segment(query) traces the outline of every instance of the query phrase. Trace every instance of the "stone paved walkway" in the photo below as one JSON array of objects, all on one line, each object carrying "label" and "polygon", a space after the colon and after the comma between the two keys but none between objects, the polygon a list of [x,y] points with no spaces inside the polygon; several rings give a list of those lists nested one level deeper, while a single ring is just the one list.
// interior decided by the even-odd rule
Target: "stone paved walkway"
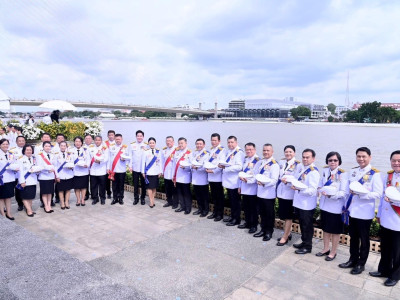
[{"label": "stone paved walkway", "polygon": [[[73,197],[70,210],[61,210],[58,205],[53,214],[45,214],[36,200],[34,207],[37,212],[34,218],[28,218],[24,212],[15,213],[16,223],[26,229],[29,237],[24,246],[24,239],[11,239],[9,234],[1,233],[0,252],[14,253],[21,247],[28,249],[32,244],[35,251],[53,251],[52,267],[47,268],[39,267],[39,273],[20,274],[21,269],[34,269],[41,264],[40,256],[36,255],[31,261],[26,261],[26,252],[20,259],[16,254],[8,255],[8,262],[14,260],[6,269],[0,268],[0,285],[5,282],[4,295],[10,295],[5,298],[0,295],[0,299],[19,299],[64,298],[56,286],[51,285],[42,296],[38,290],[19,282],[18,277],[25,282],[41,281],[35,277],[42,273],[49,278],[62,278],[78,272],[76,280],[81,284],[76,285],[74,280],[69,279],[61,291],[76,296],[77,285],[81,292],[75,299],[111,299],[119,294],[126,299],[314,299],[400,299],[400,286],[389,288],[383,286],[383,279],[368,277],[368,271],[375,270],[379,259],[377,254],[371,253],[364,273],[357,276],[350,275],[348,270],[339,269],[336,265],[348,259],[348,247],[341,246],[337,257],[332,263],[313,255],[322,248],[322,241],[315,239],[313,253],[302,256],[296,255],[292,246],[300,237],[295,234],[288,246],[275,247],[276,239],[281,233],[280,229],[275,231],[274,240],[267,242],[254,238],[244,231],[192,215],[179,214],[170,209],[162,207],[163,201],[157,199],[156,207],[152,209],[147,205],[132,206],[133,195],[126,192],[125,205],[111,205],[108,199],[106,205],[91,205],[88,200],[86,207],[76,207]],[[14,225],[11,234],[24,230]],[[1,219],[0,227],[10,221]],[[71,267],[65,272],[66,260]],[[57,260],[64,252],[65,260]],[[91,295],[89,286],[96,286]],[[86,275],[80,274],[85,269]],[[20,289],[31,294],[24,294]]]}]

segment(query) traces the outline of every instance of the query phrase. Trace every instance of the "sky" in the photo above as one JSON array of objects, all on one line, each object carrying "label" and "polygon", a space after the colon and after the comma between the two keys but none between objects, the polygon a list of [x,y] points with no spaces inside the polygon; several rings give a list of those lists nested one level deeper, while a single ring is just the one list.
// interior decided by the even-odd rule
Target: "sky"
[{"label": "sky", "polygon": [[200,103],[206,108],[212,108],[217,100],[220,107],[226,107],[229,101],[235,99],[282,99],[293,96],[297,101],[325,104],[332,102],[338,105],[345,105],[347,78],[349,73],[349,98],[352,103],[369,101],[400,102],[400,1],[334,1],[312,0],[292,1],[208,0],[196,1],[184,0],[154,1],[117,0],[113,1],[97,0],[72,0],[14,1],[0,0],[0,88],[8,97],[17,98],[141,104],[166,106],[187,105],[195,107]]}]

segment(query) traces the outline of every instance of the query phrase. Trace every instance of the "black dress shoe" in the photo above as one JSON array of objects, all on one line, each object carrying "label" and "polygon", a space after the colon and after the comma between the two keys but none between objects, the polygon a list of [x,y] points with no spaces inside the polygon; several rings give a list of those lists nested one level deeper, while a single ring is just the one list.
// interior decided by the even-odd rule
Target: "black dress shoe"
[{"label": "black dress shoe", "polygon": [[117,199],[113,199],[113,202],[112,200],[111,205],[113,205],[119,202],[118,201]]},{"label": "black dress shoe", "polygon": [[218,216],[214,213],[211,214],[211,215],[206,218],[209,219],[213,219],[217,217]]},{"label": "black dress shoe", "polygon": [[327,261],[331,261],[335,259],[336,258],[336,254],[332,257],[329,256],[329,255],[325,257],[326,262]]},{"label": "black dress shoe", "polygon": [[89,199],[89,196],[85,196],[84,201],[85,199],[85,201]]},{"label": "black dress shoe", "polygon": [[107,199],[111,199],[111,194],[107,194]]},{"label": "black dress shoe", "polygon": [[[288,239],[289,240],[293,239],[292,238],[292,234],[289,234]],[[279,238],[276,240],[279,242],[283,237],[283,236]]]},{"label": "black dress shoe", "polygon": [[55,201],[56,205],[58,203],[60,203],[60,199],[58,198],[57,197]]},{"label": "black dress shoe", "polygon": [[250,234],[254,234],[257,230],[257,228],[255,227],[251,227],[248,232]]},{"label": "black dress shoe", "polygon": [[95,204],[99,201],[93,200],[92,203],[92,205],[97,205]]},{"label": "black dress shoe", "polygon": [[234,219],[233,219],[225,225],[229,226],[233,226],[241,224],[239,223],[241,222]]},{"label": "black dress shoe", "polygon": [[357,275],[362,273],[365,269],[365,267],[361,265],[356,265],[351,271],[350,273],[353,275]]},{"label": "black dress shoe", "polygon": [[194,212],[193,215],[199,215],[202,213],[200,212],[202,211],[198,210]]},{"label": "black dress shoe", "polygon": [[315,254],[317,257],[326,256],[324,255],[329,255],[330,254],[330,250],[329,250],[325,252],[319,252]]},{"label": "black dress shoe", "polygon": [[283,243],[282,244],[279,240],[276,245],[279,246],[283,246],[287,244],[288,242],[288,240],[287,240]]},{"label": "black dress shoe", "polygon": [[146,203],[145,204],[145,199],[141,199],[141,205],[145,205]]},{"label": "black dress shoe", "polygon": [[133,205],[137,205],[139,201],[138,199],[135,199],[133,203]]},{"label": "black dress shoe", "polygon": [[215,222],[218,222],[222,220],[222,216],[216,216],[214,219]]},{"label": "black dress shoe", "polygon": [[369,272],[369,275],[373,277],[389,277],[384,275],[386,274],[382,274],[382,273],[378,271],[373,271],[375,272]]},{"label": "black dress shoe", "polygon": [[171,209],[173,209],[173,210],[178,208],[178,206],[176,205],[172,206]]},{"label": "black dress shoe", "polygon": [[398,280],[395,280],[388,278],[387,279],[384,283],[385,286],[395,286],[397,284]]},{"label": "black dress shoe", "polygon": [[272,234],[270,233],[266,233],[263,238],[263,241],[268,241],[272,238]]},{"label": "black dress shoe", "polygon": [[81,204],[80,203],[76,203],[76,206],[80,206]]},{"label": "black dress shoe", "polygon": [[352,268],[356,265],[355,264],[354,262],[349,260],[350,261],[348,261],[345,263],[344,263],[337,265],[341,268]]},{"label": "black dress shoe", "polygon": [[9,217],[6,213],[6,218],[13,221],[14,220],[16,219],[13,217]]},{"label": "black dress shoe", "polygon": [[231,222],[233,220],[232,217],[226,217],[228,218],[224,218],[223,221],[224,222]]},{"label": "black dress shoe", "polygon": [[248,223],[245,223],[238,225],[239,230],[240,229],[245,229],[250,227],[246,224]]},{"label": "black dress shoe", "polygon": [[202,218],[207,216],[208,213],[202,213],[202,215],[201,213],[199,217],[203,217]]},{"label": "black dress shoe", "polygon": [[181,212],[185,210],[183,208],[179,208],[174,211],[176,212]]},{"label": "black dress shoe", "polygon": [[184,214],[187,215],[191,213],[191,211],[185,211]]},{"label": "black dress shoe", "polygon": [[123,199],[120,199],[119,202],[120,205],[123,205],[124,203]]},{"label": "black dress shoe", "polygon": [[51,202],[51,207],[54,207],[55,205],[55,204],[52,200]]},{"label": "black dress shoe", "polygon": [[265,231],[264,233],[261,229],[259,232],[254,234],[253,236],[256,237],[263,237],[265,235]]},{"label": "black dress shoe", "polygon": [[18,210],[17,208],[18,211],[22,211],[24,207],[23,204],[22,206],[18,206]]},{"label": "black dress shoe", "polygon": [[301,248],[294,251],[296,252],[294,253],[299,254],[304,254],[311,253],[311,249]]},{"label": "black dress shoe", "polygon": [[162,206],[164,207],[169,207],[173,205],[169,203],[168,203],[167,203]]},{"label": "black dress shoe", "polygon": [[105,199],[102,199],[101,201],[101,205],[105,205]]},{"label": "black dress shoe", "polygon": [[40,208],[44,208],[44,206],[43,202],[41,202],[40,207]]},{"label": "black dress shoe", "polygon": [[302,242],[303,243],[293,244],[294,249],[295,248],[300,249],[304,247],[304,243]]},{"label": "black dress shoe", "polygon": [[85,206],[87,204],[83,203],[82,202],[81,206]]}]

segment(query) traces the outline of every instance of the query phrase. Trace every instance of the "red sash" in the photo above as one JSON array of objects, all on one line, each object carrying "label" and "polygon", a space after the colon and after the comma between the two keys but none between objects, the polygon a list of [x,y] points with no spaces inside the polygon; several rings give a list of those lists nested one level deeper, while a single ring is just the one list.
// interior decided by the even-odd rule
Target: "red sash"
[{"label": "red sash", "polygon": [[43,151],[40,155],[47,165],[52,165],[50,161],[44,156]]},{"label": "red sash", "polygon": [[113,161],[112,168],[110,171],[109,177],[108,178],[113,181],[114,180],[114,176],[115,174],[114,170],[118,161],[120,158],[124,148],[125,148],[125,145],[122,145],[119,152],[117,154]]},{"label": "red sash", "polygon": [[105,143],[108,149],[110,146],[110,142],[107,140]]},{"label": "red sash", "polygon": [[[90,169],[95,161],[95,157],[93,157],[90,164]],[[102,155],[98,152],[97,151],[96,156],[100,156]]]},{"label": "red sash", "polygon": [[171,160],[174,155],[176,151],[176,148],[175,148],[168,157],[164,165],[163,172],[164,175],[165,171],[165,170],[167,166],[171,161]]},{"label": "red sash", "polygon": [[180,162],[184,160],[186,154],[190,154],[190,150],[187,150],[178,161],[176,165],[174,174],[173,178],[173,182],[176,183],[176,177],[178,168],[180,164]]},{"label": "red sash", "polygon": [[[400,217],[400,207],[398,206],[392,205],[392,204],[390,205],[397,215]],[[395,173],[391,173],[388,175],[387,186],[387,187],[392,185],[393,174]]]}]

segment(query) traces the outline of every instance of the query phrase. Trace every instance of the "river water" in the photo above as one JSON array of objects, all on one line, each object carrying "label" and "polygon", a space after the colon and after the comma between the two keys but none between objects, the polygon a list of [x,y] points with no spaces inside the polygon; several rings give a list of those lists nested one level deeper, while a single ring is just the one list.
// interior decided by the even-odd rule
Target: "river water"
[{"label": "river water", "polygon": [[165,146],[165,137],[172,134],[177,142],[178,137],[185,137],[188,141],[189,148],[194,149],[196,138],[203,138],[206,142],[206,147],[210,149],[210,135],[215,132],[220,134],[222,145],[226,146],[226,140],[228,136],[235,135],[238,139],[239,144],[242,148],[248,141],[256,144],[258,156],[262,156],[262,144],[271,143],[274,147],[274,158],[279,159],[283,158],[283,149],[285,145],[291,144],[296,147],[297,159],[301,160],[301,152],[306,148],[312,148],[316,153],[316,167],[324,167],[326,154],[331,151],[338,151],[342,157],[342,168],[348,170],[357,165],[355,158],[355,152],[358,147],[365,146],[372,150],[372,165],[383,172],[389,171],[390,167],[389,157],[391,152],[400,148],[396,141],[397,134],[400,130],[399,126],[369,126],[361,124],[298,123],[278,123],[239,121],[163,121],[147,120],[143,121],[123,120],[105,120],[103,136],[106,137],[107,130],[112,129],[124,136],[124,143],[129,143],[135,140],[135,131],[141,129],[145,134],[145,140],[152,136],[157,139],[157,147],[161,148]]}]

